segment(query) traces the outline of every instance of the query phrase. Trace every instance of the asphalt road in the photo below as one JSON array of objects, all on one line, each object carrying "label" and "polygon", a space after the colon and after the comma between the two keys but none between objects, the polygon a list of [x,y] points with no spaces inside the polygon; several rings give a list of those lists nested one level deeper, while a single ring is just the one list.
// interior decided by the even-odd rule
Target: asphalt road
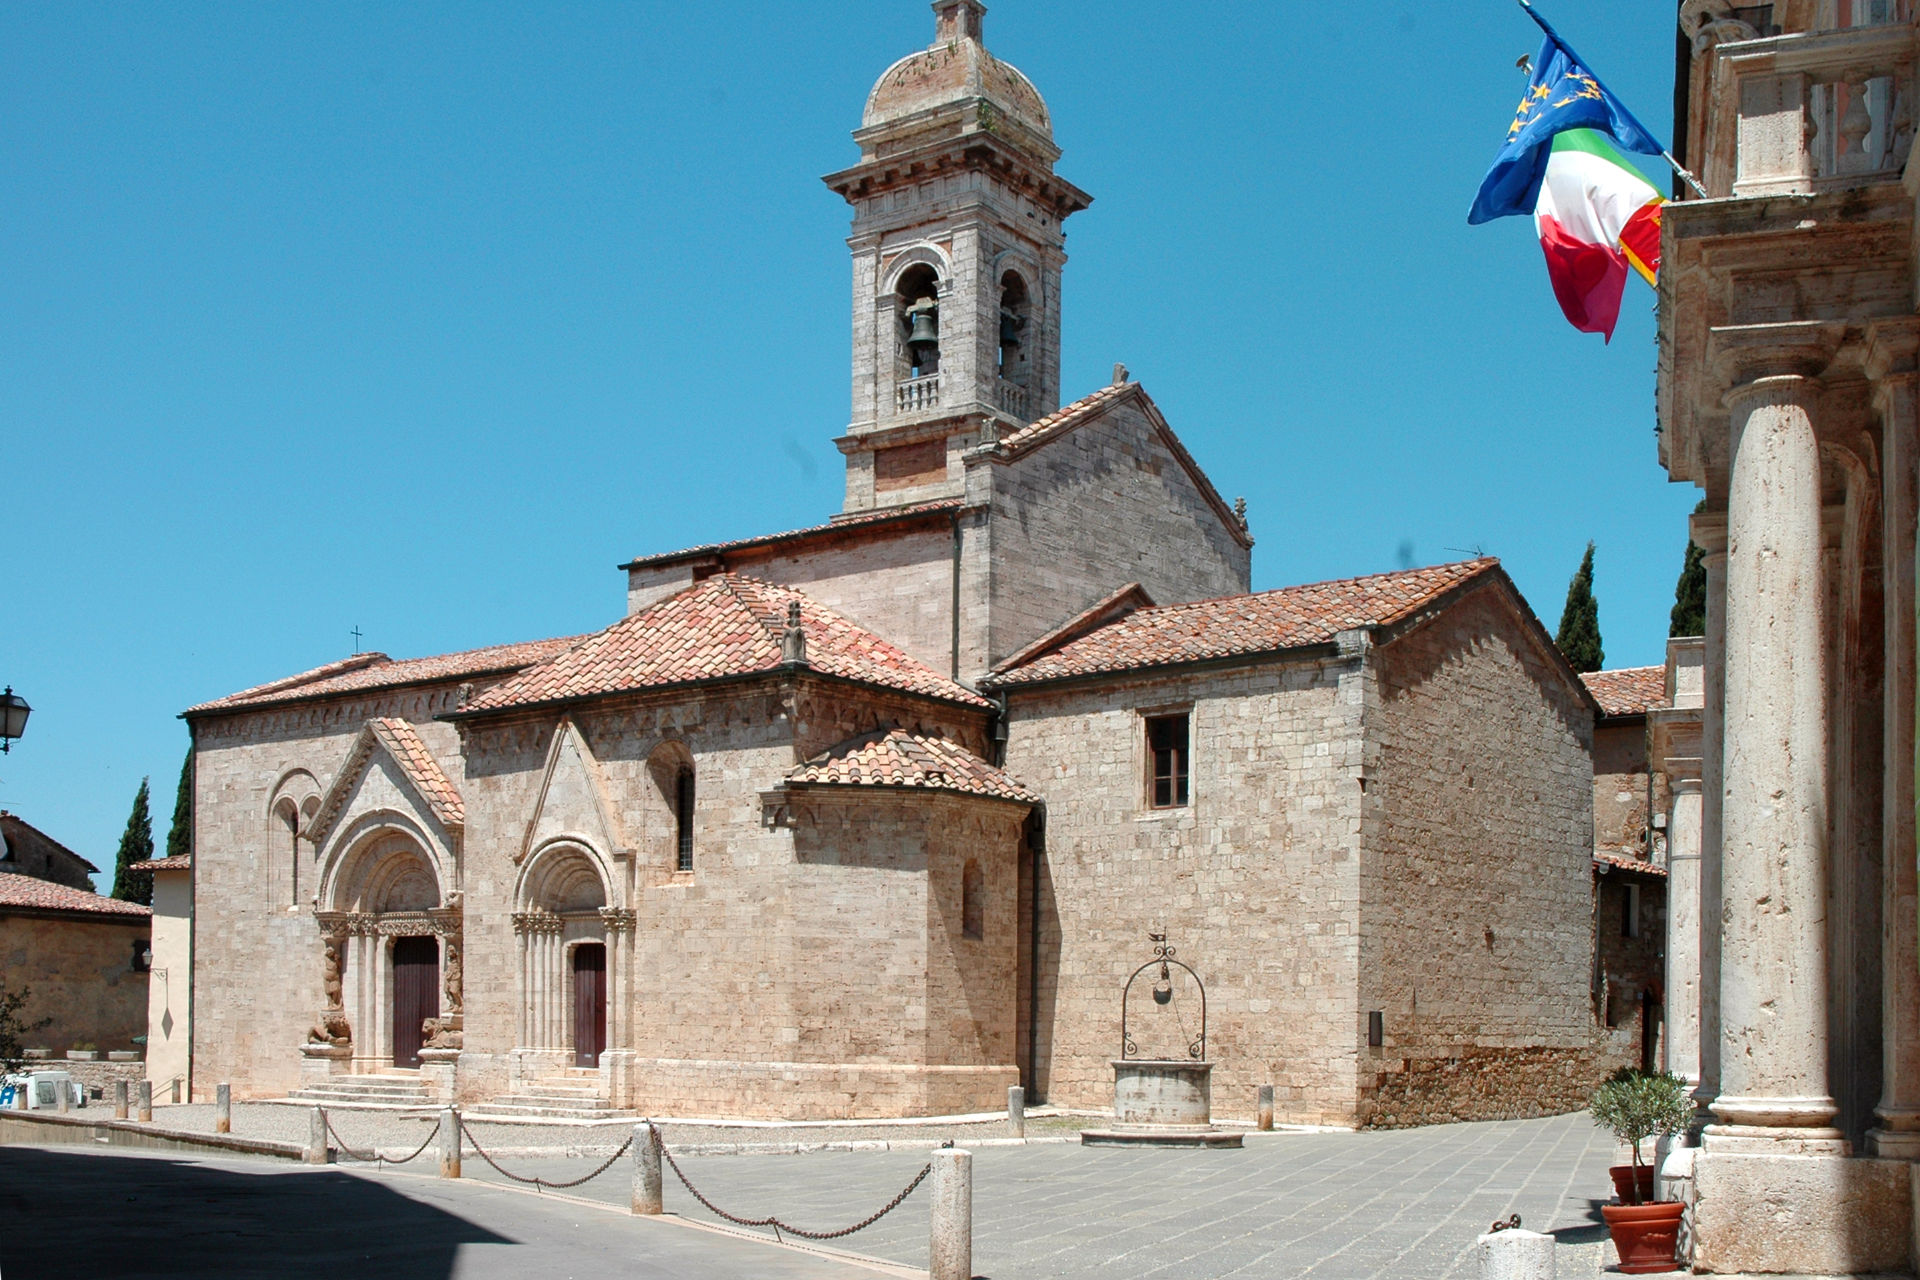
[{"label": "asphalt road", "polygon": [[138,1280],[145,1277],[352,1277],[356,1280],[808,1280],[873,1280],[876,1271],[675,1223],[637,1218],[555,1198],[521,1194],[469,1181],[296,1166],[260,1159],[212,1159],[102,1148],[0,1146],[0,1280]]}]

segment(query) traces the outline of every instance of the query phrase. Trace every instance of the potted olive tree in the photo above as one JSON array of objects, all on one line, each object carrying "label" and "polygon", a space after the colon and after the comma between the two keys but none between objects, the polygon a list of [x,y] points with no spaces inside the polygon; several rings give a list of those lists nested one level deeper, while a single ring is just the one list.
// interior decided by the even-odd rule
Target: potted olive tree
[{"label": "potted olive tree", "polygon": [[1676,1270],[1675,1249],[1684,1203],[1653,1201],[1653,1169],[1641,1161],[1641,1144],[1648,1138],[1680,1132],[1690,1124],[1694,1109],[1684,1080],[1677,1075],[1622,1068],[1607,1079],[1595,1093],[1589,1106],[1595,1123],[1607,1129],[1632,1149],[1631,1164],[1610,1169],[1623,1203],[1601,1207],[1619,1256],[1621,1272],[1633,1274]]}]

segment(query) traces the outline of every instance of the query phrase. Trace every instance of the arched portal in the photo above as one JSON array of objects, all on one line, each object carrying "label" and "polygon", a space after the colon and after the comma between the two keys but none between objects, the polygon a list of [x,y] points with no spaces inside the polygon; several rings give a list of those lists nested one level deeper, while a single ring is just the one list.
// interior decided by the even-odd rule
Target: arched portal
[{"label": "arched portal", "polygon": [[557,841],[540,848],[528,859],[517,895],[520,909],[512,917],[520,952],[519,1056],[533,1070],[599,1066],[605,1050],[624,1044],[626,1029],[620,1001],[620,958],[633,915],[612,905],[611,878],[598,852],[574,841]]},{"label": "arched portal", "polygon": [[326,951],[327,1002],[320,1025],[329,1031],[343,1030],[352,1050],[352,1069],[363,1072],[418,1067],[430,1033],[427,1021],[460,1012],[457,985],[449,982],[449,962],[460,946],[460,908],[447,903],[436,861],[416,832],[392,823],[374,822],[344,843],[344,851],[327,861],[317,915]]}]

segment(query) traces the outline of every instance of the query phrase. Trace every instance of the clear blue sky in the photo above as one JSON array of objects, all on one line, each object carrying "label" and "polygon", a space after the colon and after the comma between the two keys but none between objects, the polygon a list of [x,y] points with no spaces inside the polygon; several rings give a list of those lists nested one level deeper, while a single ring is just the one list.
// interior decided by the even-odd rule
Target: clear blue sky
[{"label": "clear blue sky", "polygon": [[[191,703],[344,656],[354,642],[401,657],[599,628],[622,612],[624,558],[817,522],[838,509],[848,397],[848,209],[817,178],[853,162],[860,105],[882,68],[932,38],[924,0],[733,4],[7,4],[0,14],[0,672],[36,707],[28,735],[0,760],[0,802],[108,868],[138,780],[151,773],[162,839],[187,734],[176,714]],[[1051,106],[1065,174],[1097,198],[1069,223],[1063,382],[1068,399],[1100,386],[1124,360],[1225,494],[1249,499],[1258,588],[1496,553],[1551,630],[1586,540],[1598,542],[1597,592],[1609,666],[1660,662],[1693,490],[1669,484],[1655,461],[1653,293],[1634,281],[1611,347],[1561,320],[1527,219],[1468,229],[1463,215],[1524,84],[1513,64],[1538,35],[1514,3],[1184,6],[1133,0],[995,0],[987,45],[1032,76]],[[1540,0],[1559,28],[1656,133],[1670,130],[1673,0]]]}]

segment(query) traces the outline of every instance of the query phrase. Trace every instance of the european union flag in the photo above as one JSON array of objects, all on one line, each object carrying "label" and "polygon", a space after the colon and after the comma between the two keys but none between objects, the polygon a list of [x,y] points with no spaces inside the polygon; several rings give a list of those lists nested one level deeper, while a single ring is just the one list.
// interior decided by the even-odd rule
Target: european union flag
[{"label": "european union flag", "polygon": [[1517,109],[1505,143],[1482,182],[1469,214],[1469,224],[1479,224],[1505,216],[1534,214],[1554,135],[1568,129],[1593,129],[1610,135],[1625,151],[1661,156],[1667,150],[1585,66],[1544,20],[1528,6],[1528,12],[1545,31],[1545,39],[1535,60],[1527,89]]}]

